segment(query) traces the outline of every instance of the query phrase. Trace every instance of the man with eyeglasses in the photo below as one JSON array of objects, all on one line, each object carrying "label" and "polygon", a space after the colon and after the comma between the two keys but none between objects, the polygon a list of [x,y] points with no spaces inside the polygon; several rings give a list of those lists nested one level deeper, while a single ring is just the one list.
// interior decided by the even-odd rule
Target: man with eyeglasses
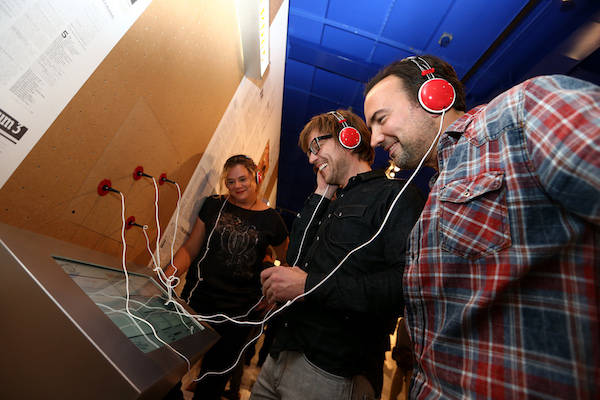
[{"label": "man with eyeglasses", "polygon": [[404,181],[388,179],[383,171],[371,171],[375,151],[370,145],[370,132],[361,118],[345,109],[314,116],[300,133],[299,144],[317,172],[317,189],[307,200],[293,225],[287,259],[289,266],[268,268],[261,275],[263,292],[270,303],[285,303],[302,295],[280,314],[278,330],[270,353],[253,388],[251,399],[315,400],[320,399],[378,399],[382,388],[384,352],[389,349],[389,337],[403,308],[402,279],[405,255],[405,241],[424,205],[423,196],[415,186],[407,187],[377,237],[362,248],[352,251],[370,240],[379,230],[393,201],[405,185]]}]

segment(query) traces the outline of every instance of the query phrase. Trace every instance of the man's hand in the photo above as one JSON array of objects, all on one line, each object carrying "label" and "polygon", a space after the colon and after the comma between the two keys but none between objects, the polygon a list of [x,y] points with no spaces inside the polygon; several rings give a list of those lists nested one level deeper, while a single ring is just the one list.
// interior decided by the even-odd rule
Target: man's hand
[{"label": "man's hand", "polygon": [[270,304],[277,302],[284,302],[292,299],[303,293],[306,281],[307,273],[298,267],[279,267],[268,268],[262,271],[261,276],[261,282],[263,286],[263,293],[265,297]]},{"label": "man's hand", "polygon": [[315,168],[317,187],[314,192],[318,195],[324,196],[330,200],[335,190],[335,188],[327,183],[324,176],[322,172]]}]

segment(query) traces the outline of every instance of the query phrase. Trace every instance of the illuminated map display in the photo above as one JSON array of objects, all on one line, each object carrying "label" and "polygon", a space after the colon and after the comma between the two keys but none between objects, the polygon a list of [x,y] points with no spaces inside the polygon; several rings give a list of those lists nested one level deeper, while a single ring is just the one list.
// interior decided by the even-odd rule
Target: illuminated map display
[{"label": "illuminated map display", "polygon": [[91,299],[140,350],[147,353],[165,345],[157,337],[169,344],[204,329],[198,322],[178,312],[173,304],[166,305],[168,294],[149,276],[137,273],[129,273],[129,310],[133,317],[127,312],[126,301],[126,281],[124,271],[69,259],[53,256],[55,260],[74,281]]}]

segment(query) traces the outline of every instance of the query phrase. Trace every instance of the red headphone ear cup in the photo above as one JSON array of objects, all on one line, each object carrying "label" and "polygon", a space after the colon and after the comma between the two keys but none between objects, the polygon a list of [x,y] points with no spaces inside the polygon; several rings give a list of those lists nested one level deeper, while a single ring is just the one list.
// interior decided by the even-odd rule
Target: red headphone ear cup
[{"label": "red headphone ear cup", "polygon": [[361,136],[357,129],[351,126],[347,126],[339,131],[338,138],[340,143],[344,148],[349,149],[353,149],[359,146],[361,142]]},{"label": "red headphone ear cup", "polygon": [[424,109],[433,113],[441,113],[446,111],[451,108],[455,101],[456,96],[454,88],[449,82],[444,79],[438,78],[433,78],[423,83],[419,90],[418,96],[419,102]]}]

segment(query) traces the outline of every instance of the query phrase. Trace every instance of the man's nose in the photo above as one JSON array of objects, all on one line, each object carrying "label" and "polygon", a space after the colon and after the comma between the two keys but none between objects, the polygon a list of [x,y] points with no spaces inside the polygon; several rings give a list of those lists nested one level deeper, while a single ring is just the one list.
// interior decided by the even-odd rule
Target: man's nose
[{"label": "man's nose", "polygon": [[383,141],[384,137],[379,127],[376,126],[371,128],[371,142],[370,140],[371,147],[376,147],[380,145]]}]

